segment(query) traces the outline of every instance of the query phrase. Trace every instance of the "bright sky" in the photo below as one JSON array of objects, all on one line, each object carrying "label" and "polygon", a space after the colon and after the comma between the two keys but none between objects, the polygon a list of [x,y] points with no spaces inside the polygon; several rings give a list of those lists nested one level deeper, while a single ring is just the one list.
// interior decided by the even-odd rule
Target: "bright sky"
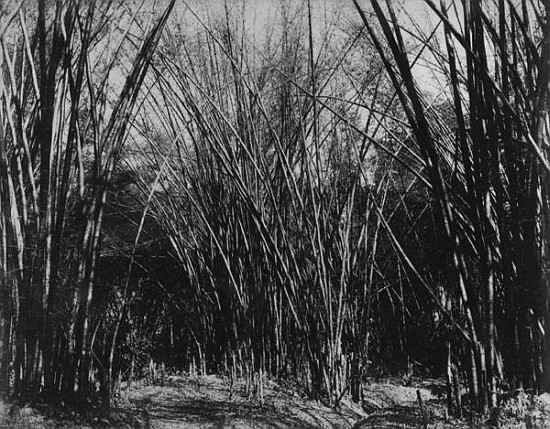
[{"label": "bright sky", "polygon": [[[242,10],[249,35],[255,37],[257,42],[261,41],[277,24],[277,15],[282,5],[289,5],[294,14],[293,18],[301,15],[307,26],[307,0],[227,0],[228,7],[234,10],[234,18],[240,18]],[[343,29],[351,22],[360,22],[360,17],[353,4],[352,0],[310,0],[312,8],[312,17],[315,42],[320,42],[321,36],[326,30],[328,25],[332,24]],[[398,20],[413,31],[412,21],[416,22],[423,31],[428,32],[438,20],[434,13],[429,9],[424,0],[394,0],[395,7],[398,14]],[[224,1],[218,0],[178,0],[174,19],[189,22],[191,17],[187,6],[197,13],[201,19],[205,19],[224,16]],[[432,75],[427,69],[423,71],[420,64],[418,74],[419,84],[428,90],[437,92],[438,88],[433,86]],[[369,0],[359,0],[360,4],[369,15],[371,8]],[[413,47],[419,43],[409,40],[409,46]]]}]

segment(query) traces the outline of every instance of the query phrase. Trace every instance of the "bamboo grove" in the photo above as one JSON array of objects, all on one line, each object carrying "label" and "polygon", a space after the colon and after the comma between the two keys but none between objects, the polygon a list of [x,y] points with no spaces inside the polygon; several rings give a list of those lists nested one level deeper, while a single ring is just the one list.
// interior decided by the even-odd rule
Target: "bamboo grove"
[{"label": "bamboo grove", "polygon": [[[439,72],[444,74],[456,124],[446,142],[436,139],[440,121],[432,115],[414,81],[412,66],[407,57],[401,29],[396,25],[391,4],[385,13],[375,0],[373,6],[383,35],[376,35],[359,5],[355,3],[383,59],[409,123],[419,151],[424,161],[432,192],[434,209],[444,226],[444,236],[454,266],[465,345],[462,354],[471,356],[468,366],[469,390],[473,403],[483,410],[497,405],[498,385],[504,383],[534,391],[550,389],[548,322],[550,317],[548,268],[549,222],[548,174],[550,170],[548,144],[549,28],[543,15],[550,10],[550,3],[537,5],[501,1],[486,5],[479,1],[464,2],[461,8],[427,2],[440,19],[446,41],[442,48],[433,44],[429,36],[420,37],[422,46],[433,53]],[[448,162],[435,149],[442,144],[449,148],[452,159]],[[388,51],[383,51],[381,37],[388,45]],[[461,28],[452,22],[462,22]]]},{"label": "bamboo grove", "polygon": [[[335,405],[347,394],[359,402],[365,377],[381,370],[410,369],[413,359],[465,389],[470,408],[485,412],[499,404],[499,394],[517,388],[533,393],[550,390],[549,224],[550,31],[547,2],[498,0],[426,3],[434,20],[430,29],[390,1],[349,2],[349,16],[322,13],[316,1],[280,2],[266,34],[248,28],[249,2],[225,3],[217,13],[201,14],[197,4],[163,1],[149,11],[110,1],[41,1],[32,6],[22,2],[0,10],[0,277],[0,393],[3,398],[77,398],[82,405],[99,391],[108,412],[116,382],[137,376],[147,357],[185,370],[250,378],[260,396],[263,381],[269,377],[295,380],[310,393]],[[431,93],[420,81],[426,73],[441,85]],[[459,391],[450,407],[460,414],[463,402]],[[383,367],[392,359],[397,368]]]},{"label": "bamboo grove", "polygon": [[[1,251],[2,313],[1,319],[2,357],[0,384],[4,396],[11,383],[16,395],[32,398],[40,393],[73,395],[76,386],[81,397],[85,398],[91,390],[90,373],[93,369],[91,348],[94,341],[91,320],[93,314],[92,301],[101,242],[103,209],[107,189],[118,155],[123,145],[138,93],[163,28],[173,5],[172,1],[158,21],[151,24],[135,53],[118,97],[112,106],[104,96],[126,37],[114,38],[106,57],[99,57],[96,50],[107,43],[101,32],[113,25],[107,18],[113,12],[111,3],[79,2],[58,2],[51,8],[41,0],[35,12],[35,25],[29,21],[33,15],[24,13],[22,3],[2,15],[1,82],[1,217],[2,241]],[[70,221],[70,217],[78,217],[78,222]]]}]

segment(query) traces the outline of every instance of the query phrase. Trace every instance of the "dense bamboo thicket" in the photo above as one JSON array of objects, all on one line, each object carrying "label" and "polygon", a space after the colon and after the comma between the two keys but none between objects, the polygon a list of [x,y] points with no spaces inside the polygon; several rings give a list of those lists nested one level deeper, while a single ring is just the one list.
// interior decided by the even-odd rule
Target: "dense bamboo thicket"
[{"label": "dense bamboo thicket", "polygon": [[[151,57],[174,2],[145,29],[139,44],[128,48],[128,33],[136,16],[109,2],[39,2],[35,4],[12,3],[1,13],[0,86],[0,189],[2,242],[0,246],[0,262],[2,302],[0,322],[2,347],[0,381],[3,397],[9,393],[19,398],[31,398],[43,393],[52,398],[61,393],[68,398],[78,397],[85,400],[91,391],[92,371],[103,368],[102,381],[108,393],[111,359],[102,359],[101,366],[92,361],[92,351],[101,320],[93,304],[102,234],[102,221],[107,189],[120,151],[124,144],[137,96],[144,79]],[[124,56],[128,69],[117,66]],[[120,94],[113,98],[107,97],[113,90]],[[120,83],[113,88],[113,74]]]},{"label": "dense bamboo thicket", "polygon": [[156,68],[157,95],[150,98],[157,116],[144,118],[151,124],[163,124],[163,134],[145,133],[157,155],[158,173],[150,189],[150,209],[168,234],[195,307],[195,317],[188,328],[196,343],[192,349],[203,372],[223,370],[252,377],[260,385],[265,374],[303,379],[313,394],[339,400],[354,379],[356,393],[367,354],[371,290],[367,286],[374,275],[374,266],[363,261],[376,259],[376,236],[381,227],[376,215],[383,191],[370,190],[368,165],[370,139],[359,129],[357,108],[345,100],[353,83],[359,88],[352,98],[357,101],[368,92],[376,92],[381,82],[367,83],[364,76],[345,76],[349,51],[357,49],[361,34],[351,34],[336,47],[326,34],[315,48],[308,8],[281,11],[281,33],[261,47],[251,47],[236,19],[229,12],[215,25],[203,23],[196,38],[173,37],[160,53],[160,62]]},{"label": "dense bamboo thicket", "polygon": [[[469,406],[484,412],[498,404],[500,393],[520,388],[532,393],[550,390],[549,217],[550,30],[545,2],[472,0],[437,4],[427,0],[433,19],[433,32],[388,1],[349,2],[349,16],[313,1],[280,2],[271,16],[252,23],[250,3],[228,3],[203,15],[197,5],[167,1],[149,11],[112,2],[40,1],[35,5],[20,4],[0,11],[0,232],[0,395],[18,398],[79,398],[82,405],[99,391],[108,412],[114,388],[122,378],[129,384],[157,363],[194,374],[220,373],[247,379],[247,393],[261,397],[266,377],[293,379],[311,394],[337,405],[346,394],[359,402],[365,376],[385,372],[445,374],[456,387],[454,410],[461,414],[460,384],[467,385]],[[427,67],[440,88],[428,90],[425,77]]]},{"label": "dense bamboo thicket", "polygon": [[[418,151],[425,163],[425,174],[430,184],[434,210],[444,226],[444,239],[453,264],[455,297],[450,303],[452,314],[461,319],[464,341],[460,349],[453,345],[467,373],[470,396],[473,404],[483,410],[497,405],[497,394],[501,389],[522,388],[534,392],[550,389],[549,284],[549,199],[548,188],[550,168],[548,138],[549,78],[548,67],[550,34],[546,16],[550,6],[549,2],[486,2],[475,0],[454,4],[426,2],[439,18],[438,24],[444,34],[444,43],[437,43],[432,36],[417,32],[415,38],[423,50],[421,54],[443,81],[444,87],[440,94],[451,106],[452,126],[431,107],[415,82],[415,68],[391,3],[385,5],[373,0],[372,5],[381,30],[378,34],[359,4],[355,4],[385,64],[408,120]],[[443,145],[449,153],[438,150]]]}]

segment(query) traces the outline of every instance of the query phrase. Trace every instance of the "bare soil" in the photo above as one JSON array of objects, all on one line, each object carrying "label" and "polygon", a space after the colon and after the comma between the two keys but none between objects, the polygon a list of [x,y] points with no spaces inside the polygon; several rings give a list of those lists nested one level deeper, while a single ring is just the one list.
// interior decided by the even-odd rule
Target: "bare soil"
[{"label": "bare soil", "polygon": [[[301,395],[296,388],[271,381],[264,382],[263,400],[258,393],[246,395],[244,382],[240,381],[231,388],[230,379],[217,376],[193,377],[173,376],[166,378],[162,384],[149,385],[142,383],[133,386],[130,391],[123,389],[115,402],[115,407],[110,419],[102,418],[100,412],[92,410],[85,416],[79,416],[62,408],[17,406],[0,404],[0,428],[29,429],[85,429],[114,427],[118,428],[167,429],[183,428],[196,429],[224,428],[245,429],[314,428],[358,429],[375,428],[383,429],[428,427],[433,428],[481,427],[464,421],[445,422],[445,408],[444,387],[439,380],[427,380],[412,382],[405,386],[398,380],[379,381],[364,386],[365,398],[361,406],[344,398],[336,408]],[[550,427],[550,414],[539,414],[536,419],[508,419],[501,427],[513,428],[538,427]],[[422,399],[423,414],[418,404],[418,391]]]},{"label": "bare soil", "polygon": [[320,402],[303,398],[295,391],[270,381],[264,383],[263,401],[257,393],[253,395],[245,395],[244,381],[236,382],[232,394],[229,379],[214,376],[192,378],[172,377],[166,381],[164,386],[142,386],[131,391],[125,400],[125,406],[140,412],[142,418],[149,419],[150,427],[155,429],[190,428],[244,428],[270,429],[281,428],[350,428],[366,415],[360,406],[343,403],[339,409],[330,408]]}]

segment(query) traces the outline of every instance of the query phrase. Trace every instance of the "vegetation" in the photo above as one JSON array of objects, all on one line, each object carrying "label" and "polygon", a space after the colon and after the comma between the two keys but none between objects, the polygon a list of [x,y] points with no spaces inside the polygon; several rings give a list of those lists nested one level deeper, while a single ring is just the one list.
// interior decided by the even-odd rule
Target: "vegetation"
[{"label": "vegetation", "polygon": [[[316,2],[280,2],[274,14],[250,23],[253,9],[246,1],[203,14],[193,5],[168,0],[149,9],[106,1],[38,1],[37,5],[21,3],[0,9],[0,232],[0,392],[1,398],[63,400],[83,408],[98,395],[107,414],[114,394],[122,379],[129,385],[156,365],[203,375],[215,373],[245,380],[246,389],[262,398],[267,378],[296,380],[310,394],[336,406],[347,396],[360,403],[366,376],[389,373],[447,376],[449,412],[462,416],[464,406],[486,416],[517,388],[532,395],[550,391],[549,190],[550,34],[548,1],[473,0],[438,4],[425,0],[435,20],[431,29],[390,1],[350,2],[350,17],[335,9],[322,11]],[[424,76],[427,70],[440,88],[429,90]]]},{"label": "vegetation", "polygon": [[355,3],[382,57],[408,119],[416,144],[424,162],[433,197],[434,211],[444,226],[443,236],[452,259],[454,275],[458,287],[450,311],[463,319],[461,329],[464,342],[460,353],[463,363],[470,356],[467,366],[471,404],[485,411],[497,405],[497,393],[503,386],[537,391],[548,390],[550,380],[548,339],[545,328],[549,320],[548,293],[548,192],[547,187],[549,168],[547,138],[548,74],[545,68],[549,33],[546,27],[539,28],[530,21],[537,18],[543,22],[542,11],[523,2],[521,8],[501,1],[489,9],[480,1],[465,2],[461,11],[454,9],[455,18],[463,22],[462,30],[456,28],[444,3],[439,8],[432,2],[427,2],[440,18],[445,34],[445,48],[434,47],[430,36],[421,39],[422,46],[431,52],[449,83],[447,98],[452,105],[456,122],[454,130],[441,133],[445,126],[431,111],[413,80],[412,66],[407,57],[400,27],[391,21],[394,14],[390,4],[388,17],[376,0],[372,5],[392,54],[386,53],[359,5]]}]

